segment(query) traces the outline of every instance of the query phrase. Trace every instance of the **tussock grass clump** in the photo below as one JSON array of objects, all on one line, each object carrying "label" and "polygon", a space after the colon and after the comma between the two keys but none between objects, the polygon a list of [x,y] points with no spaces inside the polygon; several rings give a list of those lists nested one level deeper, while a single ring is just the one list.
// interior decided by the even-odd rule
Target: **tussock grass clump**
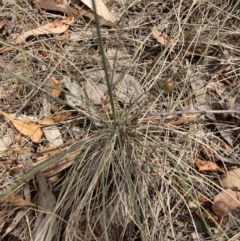
[{"label": "tussock grass clump", "polygon": [[[209,215],[211,201],[221,189],[215,182],[218,173],[201,173],[196,170],[195,162],[199,157],[214,161],[208,152],[222,154],[226,152],[225,146],[232,140],[232,152],[227,156],[239,161],[239,118],[235,116],[215,116],[215,121],[207,116],[203,119],[195,115],[192,121],[184,121],[181,116],[170,115],[164,117],[160,114],[181,111],[201,110],[198,92],[192,90],[203,78],[206,84],[204,93],[210,94],[213,98],[204,104],[210,109],[239,109],[239,32],[239,1],[194,1],[145,1],[139,0],[126,2],[116,1],[106,3],[119,20],[117,28],[107,28],[78,16],[72,28],[72,32],[81,32],[81,40],[69,39],[60,45],[59,36],[42,36],[37,39],[33,38],[24,49],[17,48],[11,53],[2,55],[0,80],[3,87],[10,83],[21,86],[16,93],[22,101],[19,107],[11,97],[8,102],[12,113],[20,108],[21,112],[27,115],[41,116],[43,106],[39,99],[48,98],[62,111],[71,112],[72,116],[64,125],[58,124],[65,143],[73,138],[73,128],[77,127],[81,129],[81,142],[79,154],[71,166],[60,173],[58,181],[52,181],[52,191],[57,201],[51,217],[43,228],[46,232],[45,241],[50,237],[54,240],[137,240],[239,240],[239,223],[237,212],[226,217],[219,223]],[[25,2],[13,5],[17,18],[22,20],[24,30],[33,28],[35,18],[32,5]],[[49,79],[52,75],[61,81],[63,86],[61,95],[58,99],[49,96]],[[151,35],[153,26],[158,26],[158,32],[167,34],[174,44],[163,46]],[[26,233],[29,237],[34,224],[22,222],[16,232],[22,238]],[[35,151],[47,146],[48,141],[44,140],[39,146],[26,141],[24,146]],[[37,201],[37,188],[31,180],[28,185],[33,203]],[[43,21],[48,21],[57,13],[48,12],[38,13]],[[74,95],[70,89],[68,84],[81,86],[81,94]],[[4,32],[1,44],[6,45],[13,33]],[[78,104],[70,103],[66,96],[71,96],[78,99]],[[29,209],[26,215],[36,220],[37,215]],[[45,51],[51,56],[47,59],[42,59],[41,52]],[[230,107],[226,99],[236,98],[231,102],[236,104]],[[201,205],[201,198],[209,203],[205,206]],[[19,185],[18,193],[26,196]],[[224,125],[225,133],[216,123]],[[222,169],[226,168],[226,163],[220,162]],[[11,10],[6,7],[2,11],[7,13]],[[232,221],[233,226],[223,225]],[[224,137],[227,132],[231,139]],[[6,105],[6,97],[1,104]]]}]

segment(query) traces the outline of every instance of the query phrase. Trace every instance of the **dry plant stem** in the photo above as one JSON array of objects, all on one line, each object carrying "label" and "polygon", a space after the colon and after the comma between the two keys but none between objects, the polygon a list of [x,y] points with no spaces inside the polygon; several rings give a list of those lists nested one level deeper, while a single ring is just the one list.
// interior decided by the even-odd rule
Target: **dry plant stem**
[{"label": "dry plant stem", "polygon": [[193,110],[191,111],[181,111],[169,112],[163,113],[165,112],[155,112],[157,113],[152,112],[148,113],[148,116],[156,116],[165,117],[173,115],[177,116],[182,115],[200,114],[202,115],[215,114],[235,114],[240,115],[240,111],[236,110],[208,110],[204,111],[200,110]]},{"label": "dry plant stem", "polygon": [[112,81],[109,76],[107,64],[105,53],[103,45],[103,41],[101,35],[100,25],[99,18],[98,18],[96,5],[94,0],[92,0],[93,8],[95,17],[97,33],[98,37],[100,51],[102,58],[103,67],[105,74],[106,81],[108,89],[110,101],[112,111],[113,115],[114,122],[117,123],[117,119],[116,114],[113,97],[112,88]]},{"label": "dry plant stem", "polygon": [[83,145],[87,143],[93,139],[91,138],[97,137],[101,138],[102,134],[106,133],[110,128],[109,128],[99,131],[98,131],[92,135],[84,139],[79,140],[79,141],[60,153],[50,158],[36,166],[32,169],[28,171],[24,174],[19,177],[15,182],[4,190],[3,189],[0,193],[0,199],[6,197],[4,196],[8,195],[17,188],[25,182],[29,180],[36,174],[45,168],[51,165],[58,163],[68,156],[73,154],[79,152],[79,148],[81,150],[82,145]]}]

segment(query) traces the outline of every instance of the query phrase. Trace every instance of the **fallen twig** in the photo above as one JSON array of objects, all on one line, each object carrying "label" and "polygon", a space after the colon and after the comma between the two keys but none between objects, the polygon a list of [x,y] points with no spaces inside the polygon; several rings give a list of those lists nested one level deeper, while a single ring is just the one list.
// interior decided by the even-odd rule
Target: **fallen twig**
[{"label": "fallen twig", "polygon": [[166,112],[167,113],[161,112],[152,112],[148,113],[148,116],[156,116],[165,117],[173,115],[176,116],[187,115],[198,114],[202,115],[215,114],[230,114],[230,113],[239,115],[240,117],[240,111],[238,110],[208,110],[204,111],[200,110],[193,110],[191,111],[182,111]]}]

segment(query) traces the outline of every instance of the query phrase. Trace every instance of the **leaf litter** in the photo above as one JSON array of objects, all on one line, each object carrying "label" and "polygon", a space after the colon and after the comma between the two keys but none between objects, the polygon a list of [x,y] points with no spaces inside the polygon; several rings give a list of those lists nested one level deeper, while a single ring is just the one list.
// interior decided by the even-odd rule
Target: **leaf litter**
[{"label": "leaf litter", "polygon": [[[85,73],[83,78],[79,79],[80,85],[71,81],[70,79],[64,78],[63,81],[65,85],[69,90],[72,96],[67,93],[66,97],[68,100],[68,102],[76,107],[78,106],[82,107],[86,105],[83,100],[80,99],[80,97],[86,94],[87,98],[95,105],[102,105],[102,100],[106,98],[108,94],[107,87],[105,80],[105,74],[103,70],[95,71],[97,70],[90,70]],[[120,101],[126,104],[128,104],[136,98],[136,96],[142,93],[142,90],[139,84],[135,78],[129,74],[119,73],[115,73],[114,76],[113,87],[114,93],[118,99]]]},{"label": "leaf litter", "polygon": [[46,240],[47,235],[50,240],[52,239],[52,238],[55,234],[56,231],[53,227],[51,230],[50,235],[48,235],[48,226],[47,224],[53,219],[53,215],[51,214],[54,210],[56,202],[56,198],[50,190],[47,185],[46,179],[43,177],[42,173],[39,173],[35,175],[38,184],[38,205],[45,210],[49,212],[49,213],[47,214],[39,211],[35,221],[33,229],[33,234],[34,240],[42,241]]},{"label": "leaf litter", "polygon": [[35,36],[47,34],[59,34],[65,32],[74,21],[74,17],[69,17],[62,20],[58,20],[52,23],[47,24],[38,28],[31,30],[29,30],[25,32],[18,36],[15,42],[17,43],[15,44],[21,44],[25,42],[28,37],[33,35]]},{"label": "leaf litter", "polygon": [[[211,95],[208,92],[208,85],[206,81],[202,76],[198,75],[192,75],[192,71],[188,68],[188,75],[191,86],[192,89],[196,96],[196,109],[204,111],[215,109],[216,105],[213,103],[216,103],[216,99]],[[206,117],[213,121],[219,131],[224,139],[228,142],[231,147],[233,143],[233,138],[232,138],[230,133],[223,127],[221,123],[218,122],[219,118],[222,118],[212,114],[207,114]]]},{"label": "leaf litter", "polygon": [[167,35],[167,34],[163,32],[163,33],[158,30],[156,26],[155,25],[152,29],[152,33],[154,38],[162,45],[165,47],[171,47],[175,45],[175,43],[171,38],[171,37]]},{"label": "leaf litter", "polygon": [[[109,26],[114,26],[115,24],[115,20],[114,18],[106,6],[103,2],[102,0],[96,0],[95,2],[96,6],[96,10],[97,14],[98,15],[100,16],[102,20],[100,21],[103,23],[107,23],[111,25]],[[82,2],[92,10],[94,11],[93,4],[94,3],[90,0],[82,0]]]},{"label": "leaf litter", "polygon": [[213,171],[217,172],[224,173],[226,172],[215,163],[211,162],[208,162],[204,160],[199,159],[195,161],[195,165],[199,172]]},{"label": "leaf litter", "polygon": [[[64,84],[70,93],[66,93],[66,99],[69,104],[88,112],[91,116],[97,125],[101,126],[100,120],[98,114],[97,108],[101,108],[105,109],[106,113],[111,114],[111,109],[109,100],[108,96],[109,96],[108,90],[105,78],[105,72],[102,70],[97,71],[95,70],[90,70],[85,73],[83,73],[83,77],[78,80],[79,84],[72,82],[69,78],[65,77],[63,79]],[[120,73],[114,73],[114,79],[112,83],[112,88],[114,96],[116,100],[126,106],[134,102],[135,98],[143,93],[143,90],[136,79],[132,75],[128,74]]]},{"label": "leaf litter", "polygon": [[[183,174],[189,190],[194,190],[208,197],[208,201],[215,195],[213,202],[225,200],[232,210],[239,207],[238,203],[237,175],[233,175],[233,165],[238,165],[238,114],[217,115],[208,111],[217,110],[238,109],[239,98],[238,71],[232,63],[225,66],[217,55],[220,51],[224,55],[237,43],[226,44],[222,38],[223,31],[219,30],[218,43],[208,34],[212,31],[205,31],[203,26],[193,23],[194,27],[188,26],[187,16],[183,26],[181,20],[176,24],[176,20],[166,16],[162,6],[158,7],[155,3],[150,3],[147,8],[141,8],[141,4],[134,3],[123,11],[117,8],[113,2],[108,2],[109,10],[103,2],[98,1],[98,13],[101,23],[111,28],[102,27],[104,44],[106,44],[110,77],[112,72],[116,42],[116,23],[111,13],[118,12],[119,16],[126,10],[127,20],[121,36],[119,56],[117,60],[117,70],[112,84],[114,98],[119,116],[131,107],[138,97],[149,91],[147,107],[138,102],[137,111],[131,109],[129,117],[134,119],[122,128],[120,123],[115,124],[124,134],[118,135],[120,141],[126,137],[120,153],[127,153],[127,157],[114,155],[120,150],[109,132],[106,139],[94,142],[94,150],[90,146],[80,147],[76,152],[67,154],[62,161],[44,168],[40,178],[36,175],[38,189],[30,186],[31,191],[39,193],[46,189],[47,195],[42,200],[35,198],[43,207],[50,199],[48,210],[52,213],[55,202],[45,178],[60,174],[68,173],[68,167],[76,168],[76,175],[73,171],[66,194],[70,197],[60,200],[65,206],[60,212],[62,218],[71,217],[71,224],[79,227],[85,222],[85,228],[78,230],[81,235],[100,237],[104,230],[99,220],[106,218],[96,213],[103,207],[96,201],[105,192],[101,188],[105,184],[115,193],[107,192],[106,196],[111,206],[106,208],[110,218],[109,225],[129,227],[118,236],[119,227],[112,236],[123,237],[130,230],[131,235],[137,235],[133,208],[131,200],[137,200],[134,207],[141,205],[140,216],[148,220],[143,229],[152,241],[157,236],[156,227],[150,220],[161,220],[164,215],[165,226],[158,225],[163,231],[164,239],[175,238],[170,229],[172,223],[168,220],[178,220],[184,203],[189,199],[185,192],[178,188],[182,182],[176,170]],[[8,23],[2,27],[4,41],[15,39],[19,35],[17,44],[24,44],[28,37],[41,35],[41,48],[38,41],[24,47],[24,53],[18,50],[12,53],[14,58],[5,55],[7,49],[2,50],[3,61],[15,63],[12,70],[10,63],[0,68],[21,76],[30,76],[37,80],[28,85],[40,91],[29,99],[33,102],[23,110],[27,117],[38,115],[33,121],[26,118],[19,120],[7,114],[16,112],[10,110],[17,102],[12,102],[5,110],[5,117],[11,121],[6,124],[15,126],[14,132],[21,133],[23,140],[19,143],[12,138],[6,140],[5,157],[15,145],[30,154],[29,159],[33,169],[57,155],[67,152],[74,144],[75,128],[80,132],[79,138],[84,138],[97,129],[105,129],[112,120],[108,91],[106,86],[105,75],[99,60],[97,35],[92,34],[91,29],[94,19],[93,9],[90,1],[84,1],[84,4],[74,4],[70,1],[34,1],[35,6],[46,11],[37,12],[24,28],[29,30],[21,34],[14,32],[17,22],[8,34],[4,33]],[[67,30],[58,28],[56,34],[63,33],[62,39],[55,41],[55,34],[49,26],[42,35],[36,23],[44,29],[45,17],[52,26],[57,22],[52,19],[64,19],[60,13],[74,14],[74,22],[69,25]],[[39,229],[50,213],[45,213],[45,217],[36,211],[37,220],[28,226],[29,234],[40,240],[39,234],[45,234]],[[16,151],[8,160],[18,173],[25,173],[31,170],[20,162],[22,154]],[[57,137],[50,133],[33,138],[32,124],[44,131],[47,126],[55,129],[62,142],[56,144]],[[130,172],[136,196],[130,197],[131,193],[120,177],[127,176],[124,168]],[[186,112],[182,114],[159,118],[148,116],[149,109],[153,112],[166,114],[172,110]],[[164,26],[159,30],[151,26],[146,28],[145,16],[151,8],[149,17],[157,13],[156,18],[152,19],[155,25]],[[94,216],[89,206],[80,207],[94,192],[94,200],[90,205],[99,205]],[[220,71],[201,69],[205,65],[211,64],[211,58],[215,58],[221,67]],[[190,234],[179,234],[179,239],[189,240],[193,237],[200,239],[201,233],[198,229]],[[109,183],[102,183],[101,164],[107,165]],[[148,68],[156,62],[155,53],[163,56],[156,69]],[[213,182],[207,182],[207,178],[224,180],[224,184],[218,186]],[[165,199],[171,207],[171,218],[164,210]],[[22,6],[16,11],[27,10],[30,17],[32,9],[19,2]],[[36,53],[44,62],[39,63],[27,53]],[[67,235],[72,226],[66,223],[58,226],[64,227]],[[175,87],[164,85],[164,79],[170,79]],[[19,100],[29,98],[27,87]],[[176,168],[169,164],[169,159],[165,152],[176,162]],[[86,221],[83,216],[87,210],[93,220]],[[188,16],[197,16],[198,4],[193,12],[189,11]],[[193,110],[200,110],[200,115],[191,115],[187,112]],[[81,215],[81,220],[76,215],[70,207],[75,207]],[[195,65],[194,59],[200,56],[205,60]],[[0,101],[10,99],[5,90]],[[151,86],[151,91],[143,90],[142,82],[148,83],[143,87]],[[101,142],[107,143],[103,152],[110,155],[101,156],[103,148]],[[16,12],[17,20],[28,17]],[[139,57],[134,53],[140,42]],[[160,144],[167,150],[163,152],[157,148]],[[77,193],[71,192],[75,186],[80,187]],[[154,38],[143,40],[150,33]],[[174,188],[178,189],[180,195],[176,196]],[[185,91],[183,87],[188,85],[190,91]],[[196,222],[195,218],[191,216],[189,221]],[[15,70],[18,62],[23,65]],[[238,58],[235,53],[231,61]],[[21,91],[12,94],[17,97]],[[223,141],[231,151],[222,145]],[[198,146],[205,146],[205,152]],[[153,142],[154,137],[158,140],[157,144]],[[179,33],[179,41],[174,41]],[[144,119],[140,113],[142,109],[144,113]],[[51,83],[45,86],[38,83]],[[91,34],[83,36],[88,30]],[[185,66],[186,58],[190,63]],[[79,154],[81,160],[77,166]],[[203,173],[194,172],[194,168]],[[45,53],[49,53],[48,57],[44,58]],[[199,203],[205,208],[206,203]],[[140,185],[134,183],[135,178]],[[161,44],[156,46],[156,40]],[[209,51],[204,49],[209,45]],[[206,42],[207,38],[213,42]],[[131,163],[128,167],[128,158]]]},{"label": "leaf litter", "polygon": [[40,0],[36,0],[32,2],[34,3],[36,7],[47,10],[57,11],[68,14],[77,14],[78,11],[75,9],[69,6],[61,4],[57,4],[57,3],[50,0],[44,0],[38,1]]},{"label": "leaf litter", "polygon": [[[44,0],[39,1],[34,1],[34,4],[38,7],[46,10],[50,10],[57,11],[68,14],[72,14],[76,15],[79,14],[83,16],[87,17],[93,20],[95,16],[93,12],[93,7],[92,2],[91,0],[87,0],[81,1],[84,5],[80,6],[76,4],[72,3],[72,5],[76,8],[73,8],[69,6],[61,4],[57,4],[52,1],[48,0]],[[116,25],[114,17],[112,15],[104,3],[100,0],[97,0],[96,3],[97,10],[97,14],[100,18],[100,24],[106,25],[109,26],[114,26]],[[91,8],[92,12],[88,10]]]},{"label": "leaf litter", "polygon": [[42,132],[40,126],[31,122],[24,120],[22,120],[16,119],[12,117],[8,114],[3,112],[4,111],[0,111],[0,113],[10,121],[19,132],[26,136],[30,137],[33,142],[38,143],[40,142],[42,136]]}]

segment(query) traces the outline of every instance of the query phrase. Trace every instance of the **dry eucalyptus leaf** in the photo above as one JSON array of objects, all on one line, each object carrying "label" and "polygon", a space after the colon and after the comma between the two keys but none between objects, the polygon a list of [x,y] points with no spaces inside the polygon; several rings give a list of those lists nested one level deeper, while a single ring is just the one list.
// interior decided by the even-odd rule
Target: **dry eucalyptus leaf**
[{"label": "dry eucalyptus leaf", "polygon": [[186,116],[183,116],[181,117],[177,120],[171,121],[171,125],[180,125],[188,123],[193,122],[199,121],[204,119],[204,117],[203,116],[195,115],[190,115]]},{"label": "dry eucalyptus leaf", "polygon": [[[199,74],[194,74],[192,70],[189,68],[188,67],[187,74],[187,78],[189,78],[189,81],[194,94],[195,94],[195,99],[196,103],[195,106],[197,110],[204,111],[210,110],[212,109],[210,104],[212,100],[210,95],[207,93],[206,89],[207,83],[203,76]],[[212,120],[214,120],[215,119],[213,115],[212,114],[208,114],[207,117]]]},{"label": "dry eucalyptus leaf", "polygon": [[56,199],[54,195],[50,189],[48,188],[46,179],[44,177],[41,172],[40,172],[35,175],[35,176],[38,183],[38,205],[44,209],[49,211],[53,211],[56,201]]},{"label": "dry eucalyptus leaf", "polygon": [[[38,185],[38,206],[42,207],[45,210],[52,212],[56,203],[56,201],[55,197],[48,187],[47,184],[46,180],[41,172],[35,175]],[[53,227],[52,226],[51,231],[48,235],[48,225],[53,218],[53,215],[49,214],[45,214],[42,212],[38,212],[35,221],[33,229],[33,234],[34,240],[39,241],[45,241],[47,236],[49,240],[52,240],[52,236],[54,236],[54,231],[55,231]]]},{"label": "dry eucalyptus leaf", "polygon": [[[88,105],[89,107],[89,103],[79,98],[82,96],[87,95],[88,99],[95,105],[102,105],[102,101],[108,98],[108,91],[106,82],[105,77],[105,72],[102,70],[97,71],[94,69],[93,71],[89,70],[84,75],[84,79],[80,80],[83,87],[82,88],[77,84],[75,82],[71,82],[69,78],[65,77],[63,81],[65,85],[69,90],[73,96],[69,95],[66,95],[66,98],[69,104],[82,107]],[[112,87],[112,91],[115,97],[120,101],[125,104],[129,104],[139,95],[143,93],[142,89],[136,78],[129,74],[115,73]]]},{"label": "dry eucalyptus leaf", "polygon": [[[123,66],[127,68],[132,65],[132,57],[127,51],[117,50],[115,49],[117,48],[108,48],[106,52],[106,57],[112,69],[113,69],[114,62],[115,60],[117,64],[118,62],[118,66]],[[117,51],[117,55],[116,57],[116,53]]]},{"label": "dry eucalyptus leaf", "polygon": [[57,127],[55,126],[52,126],[48,127],[44,127],[43,130],[45,136],[48,141],[50,142],[50,146],[59,146],[63,144],[63,142],[62,138],[61,133]]},{"label": "dry eucalyptus leaf", "polygon": [[81,87],[75,81],[71,81],[70,77],[64,76],[63,80],[62,80],[65,86],[69,91],[71,93],[66,93],[66,99],[68,103],[69,104],[75,107],[82,107],[83,105],[83,101],[81,100],[82,92]]},{"label": "dry eucalyptus leaf", "polygon": [[212,171],[217,171],[223,173],[224,173],[226,172],[215,163],[206,161],[199,159],[197,159],[194,164],[195,164],[195,165],[199,172]]},{"label": "dry eucalyptus leaf", "polygon": [[[100,19],[101,24],[108,23],[108,25],[114,26],[115,24],[115,20],[114,18],[106,6],[102,1],[103,0],[97,0],[93,1],[95,2],[97,13],[102,19]],[[82,2],[93,11],[94,9],[92,0],[81,0],[81,2]]]},{"label": "dry eucalyptus leaf", "polygon": [[14,48],[6,46],[4,46],[0,48],[0,53],[10,52],[10,51],[14,50]]},{"label": "dry eucalyptus leaf", "polygon": [[[78,84],[74,81],[72,82],[69,77],[65,76],[63,79],[63,82],[67,89],[68,89],[70,93],[65,93],[66,95],[66,99],[68,103],[69,104],[77,108],[81,108],[81,109],[86,111],[86,114],[89,115],[95,124],[95,125],[102,126],[102,125],[99,121],[99,117],[100,116],[96,115],[96,111],[93,107],[90,102],[90,100],[87,96],[86,89],[83,88]],[[98,100],[99,99],[99,95],[97,95],[95,99],[96,100]],[[88,87],[88,89],[92,94],[91,89],[90,87],[90,91]]]},{"label": "dry eucalyptus leaf", "polygon": [[[92,20],[94,20],[95,16],[95,14],[91,11],[89,11],[89,8],[85,5],[80,3],[79,5],[72,3],[72,4],[78,11],[77,13]],[[101,16],[97,15],[101,18],[99,20],[100,24],[108,26],[114,26],[117,24],[114,24],[110,21],[108,21],[104,20]]]},{"label": "dry eucalyptus leaf", "polygon": [[[229,109],[235,110],[233,109],[240,111],[240,87],[239,89],[236,94],[235,94],[229,98],[229,104],[228,102]],[[239,118],[237,115],[235,116],[238,118]]]},{"label": "dry eucalyptus leaf", "polygon": [[219,180],[222,187],[227,188],[238,188],[236,189],[240,190],[240,168],[239,168],[232,170],[223,175],[220,176],[220,180]]},{"label": "dry eucalyptus leaf", "polygon": [[41,120],[36,121],[36,123],[37,123],[42,126],[46,126],[53,125],[56,123],[62,122],[67,120],[69,118],[70,114],[66,112],[62,112],[64,113],[60,113],[55,115],[51,117],[47,117]]},{"label": "dry eucalyptus leaf", "polygon": [[4,20],[2,21],[0,21],[0,31],[6,23],[6,21]]},{"label": "dry eucalyptus leaf", "polygon": [[101,83],[96,83],[89,81],[88,81],[85,83],[84,90],[91,101],[93,104],[97,105],[101,105],[101,100],[107,96],[108,91],[107,86]]},{"label": "dry eucalyptus leaf", "polygon": [[48,34],[57,34],[65,32],[74,21],[74,17],[68,17],[68,18],[56,21],[45,25],[35,29],[27,31],[18,36],[15,42],[18,44],[24,43],[26,39],[30,36],[35,35],[33,36]]},{"label": "dry eucalyptus leaf", "polygon": [[134,99],[135,98],[143,93],[143,91],[135,77],[129,74],[116,73],[115,75],[114,84],[115,85],[114,92],[117,97],[119,101],[123,102],[125,104],[130,104]]},{"label": "dry eucalyptus leaf", "polygon": [[[191,87],[195,95],[196,105],[195,103],[195,108],[202,111],[206,111],[211,110],[216,108],[211,104],[218,101],[212,96],[214,95],[209,94],[208,91],[208,87],[207,82],[202,74],[195,74],[191,68],[188,68],[187,73],[187,78],[188,78],[191,85]],[[233,144],[233,139],[231,133],[229,133],[226,127],[227,126],[222,126],[222,124],[216,119],[215,115],[211,114],[206,114],[205,116],[213,121],[214,123],[221,135],[228,143],[231,147]],[[187,62],[187,66],[189,66],[190,65],[188,61]]]},{"label": "dry eucalyptus leaf", "polygon": [[33,142],[38,143],[41,141],[42,133],[42,131],[39,125],[29,122],[30,121],[16,119],[12,117],[6,113],[2,111],[0,111],[0,113],[6,117],[14,126],[18,131],[24,135],[30,137]]},{"label": "dry eucalyptus leaf", "polygon": [[[52,85],[51,90],[51,95],[55,97],[59,97],[59,96],[61,92],[60,87],[61,89],[61,84],[56,78],[52,77],[51,81],[50,79],[50,84]],[[54,88],[55,87],[57,88]]]},{"label": "dry eucalyptus leaf", "polygon": [[35,5],[36,6],[42,9],[50,10],[53,11],[57,11],[68,14],[77,14],[78,12],[77,10],[71,7],[64,4],[58,4],[55,2],[51,0],[43,0],[45,1],[34,0],[33,2]]},{"label": "dry eucalyptus leaf", "polygon": [[72,128],[72,132],[75,139],[80,139],[81,136],[82,138],[84,131],[82,129],[77,126],[73,126]]},{"label": "dry eucalyptus leaf", "polygon": [[47,117],[43,119],[38,121],[39,124],[43,126],[45,126],[54,125],[55,123],[54,119],[51,117]]},{"label": "dry eucalyptus leaf", "polygon": [[228,205],[230,209],[234,209],[240,207],[240,191],[236,191],[229,188],[216,195],[214,199],[214,203],[218,201],[222,201],[228,204]]},{"label": "dry eucalyptus leaf", "polygon": [[175,43],[171,38],[171,37],[167,35],[167,34],[163,32],[163,33],[158,30],[156,26],[155,25],[152,29],[152,33],[154,37],[159,43],[165,47],[171,47],[175,45]]},{"label": "dry eucalyptus leaf", "polygon": [[[82,73],[83,77],[78,80],[79,84],[72,82],[68,77],[64,77],[63,82],[64,84],[71,94],[66,93],[66,99],[69,104],[81,109],[83,111],[89,116],[95,125],[102,126],[99,115],[97,109],[101,108],[105,110],[109,114],[111,114],[111,109],[109,101],[109,93],[107,85],[105,76],[105,72],[101,70],[92,69]],[[112,92],[114,99],[120,102],[124,105],[130,104],[139,96],[143,94],[143,90],[136,78],[129,74],[119,73],[115,73],[114,78],[112,82]],[[111,73],[109,76],[111,77]]]},{"label": "dry eucalyptus leaf", "polygon": [[[129,104],[139,95],[143,93],[143,91],[140,85],[136,79],[136,78],[129,74],[117,73],[115,73],[112,87],[112,91],[115,97],[120,101],[125,104]],[[100,71],[93,70],[95,71],[89,71],[85,75],[86,80],[84,85],[89,99],[95,104],[101,105],[102,104],[101,99],[105,99],[108,97],[108,93],[107,86],[105,78],[105,74],[103,70],[98,70]],[[93,95],[98,92],[98,96],[97,98]]]},{"label": "dry eucalyptus leaf", "polygon": [[6,151],[10,146],[13,142],[13,141],[10,135],[5,135],[1,137],[0,140],[0,152],[2,151]]}]

